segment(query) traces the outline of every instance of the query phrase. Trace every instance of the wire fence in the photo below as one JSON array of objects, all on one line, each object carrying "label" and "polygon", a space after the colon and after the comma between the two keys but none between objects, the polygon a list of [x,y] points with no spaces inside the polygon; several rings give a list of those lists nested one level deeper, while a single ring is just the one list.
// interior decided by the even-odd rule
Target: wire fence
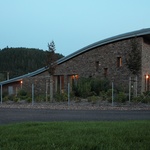
[{"label": "wire fence", "polygon": [[[31,82],[30,83],[30,87],[27,92],[23,85],[21,84],[20,88],[17,88],[16,93],[15,95],[5,95],[5,94],[3,90],[3,86],[1,84],[1,93],[0,91],[1,104],[6,101],[10,100],[16,102],[18,102],[22,100],[25,100],[33,105],[38,102],[51,102],[56,101],[58,102],[63,101],[67,101],[69,106],[71,101],[76,99],[75,97],[76,95],[74,94],[76,94],[73,88],[73,84],[68,83],[67,86],[66,92],[59,90],[58,89],[56,93],[56,88],[55,86],[51,87],[52,85],[49,79],[43,79],[42,82],[45,88],[41,89],[39,85],[42,84],[35,80]],[[87,94],[86,98],[90,97],[92,100],[90,101],[103,100],[101,101],[106,100],[114,106],[115,101],[116,102],[120,102],[123,103],[127,101],[129,102],[129,103],[133,101],[138,103],[143,102],[149,103],[150,101],[150,92],[148,91],[143,94],[139,95],[137,93],[137,78],[133,79],[131,78],[130,77],[128,81],[125,86],[129,88],[124,91],[118,90],[118,86],[117,88],[115,81],[109,82],[104,86],[106,86],[104,90],[102,89],[98,92],[100,93],[96,95],[95,92],[91,93],[91,91],[87,91],[91,94],[89,95]],[[87,83],[86,84],[87,87],[84,87],[83,82],[81,87],[77,87],[83,92],[82,95],[85,92],[84,89],[88,87]],[[55,93],[52,97],[51,95],[55,90]],[[106,92],[106,87],[108,88]]]}]

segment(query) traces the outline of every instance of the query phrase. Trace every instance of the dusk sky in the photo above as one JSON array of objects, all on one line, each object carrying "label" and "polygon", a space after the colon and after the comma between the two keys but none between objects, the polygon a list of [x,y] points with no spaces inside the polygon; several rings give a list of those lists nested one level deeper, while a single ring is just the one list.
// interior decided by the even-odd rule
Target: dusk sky
[{"label": "dusk sky", "polygon": [[132,31],[139,30],[145,28],[150,28],[150,0],[0,0],[0,49],[7,47],[18,47],[37,48],[41,49],[46,50],[48,49],[47,44],[53,40],[55,43],[57,53],[60,53],[66,56],[88,45],[93,43],[113,36]]}]

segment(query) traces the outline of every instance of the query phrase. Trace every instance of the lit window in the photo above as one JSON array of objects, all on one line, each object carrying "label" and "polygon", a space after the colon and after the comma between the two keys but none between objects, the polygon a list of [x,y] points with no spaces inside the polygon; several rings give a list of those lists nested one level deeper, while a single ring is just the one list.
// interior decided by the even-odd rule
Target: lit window
[{"label": "lit window", "polygon": [[122,65],[122,58],[121,57],[117,57],[117,67],[121,67]]}]

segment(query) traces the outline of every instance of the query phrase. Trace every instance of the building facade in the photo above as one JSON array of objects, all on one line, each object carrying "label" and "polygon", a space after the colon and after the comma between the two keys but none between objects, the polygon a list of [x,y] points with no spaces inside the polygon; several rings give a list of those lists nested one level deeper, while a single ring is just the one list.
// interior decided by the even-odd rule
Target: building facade
[{"label": "building facade", "polygon": [[[145,91],[149,91],[150,58],[150,29],[142,29],[144,30],[140,30],[133,32],[132,32],[117,36],[104,40],[98,42],[88,46],[72,54],[66,58],[61,58],[63,59],[58,61],[58,65],[56,69],[55,74],[60,81],[59,77],[64,79],[62,80],[64,87],[62,88],[66,89],[67,87],[66,83],[71,82],[72,84],[72,80],[82,77],[97,77],[102,79],[106,78],[110,81],[114,82],[116,86],[120,87],[124,87],[125,90],[129,90],[129,85],[131,81],[132,87],[137,89],[138,94],[140,94]],[[139,72],[136,77],[131,73],[127,66],[127,60],[132,50],[132,44],[134,41],[136,42],[138,51],[139,51],[141,58],[141,66]]]},{"label": "building facade", "polygon": [[[0,83],[4,89],[9,89],[9,93],[14,93],[16,87],[19,88],[23,88],[31,91],[31,86],[33,82],[36,87],[38,93],[42,93],[44,90],[44,93],[48,93],[50,89],[50,82],[52,82],[54,88],[53,89],[54,92],[62,91],[67,91],[67,86],[69,82],[71,86],[72,83],[78,80],[78,78],[84,77],[89,78],[95,78],[97,77],[103,79],[107,78],[109,81],[113,81],[115,85],[119,87],[123,87],[127,90],[129,87],[130,81],[137,90],[138,94],[141,94],[142,92],[150,90],[149,84],[150,72],[150,28],[144,29],[115,36],[92,44],[81,49],[57,61],[57,66],[53,77],[53,81],[50,81],[50,76],[46,67],[42,68],[35,72],[6,81]],[[135,78],[130,71],[127,66],[127,61],[129,54],[132,50],[132,44],[135,39],[136,41],[138,50],[140,54],[141,58],[141,66],[139,72]]]}]

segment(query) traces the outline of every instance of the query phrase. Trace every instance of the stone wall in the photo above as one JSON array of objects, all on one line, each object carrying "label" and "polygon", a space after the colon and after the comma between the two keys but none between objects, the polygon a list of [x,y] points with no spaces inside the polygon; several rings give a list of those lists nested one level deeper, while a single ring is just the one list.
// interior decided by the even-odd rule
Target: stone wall
[{"label": "stone wall", "polygon": [[[54,88],[54,92],[56,87],[56,83],[58,83],[58,78],[61,76],[63,80],[62,85],[64,84],[64,87],[61,87],[65,90],[67,90],[67,83],[71,81],[70,80],[72,75],[78,75],[79,79],[81,77],[98,77],[102,79],[106,78],[109,80],[114,82],[115,87],[122,88],[128,92],[129,88],[129,78],[131,75],[132,79],[134,79],[126,65],[126,59],[128,55],[131,50],[131,40],[134,40],[132,39],[125,39],[127,40],[123,40],[116,42],[97,47],[81,54],[57,66],[56,70],[55,71],[54,84],[53,82]],[[145,76],[146,74],[150,74],[150,44],[147,40],[140,37],[136,38],[136,39],[138,43],[138,47],[141,52],[142,56],[142,67],[137,79],[138,92],[139,94],[145,90]],[[30,91],[32,90],[31,86],[33,82],[35,86],[35,93],[44,93],[49,92],[50,86],[49,87],[50,80],[48,72],[46,70],[46,72],[31,78],[25,78],[23,81],[23,88]],[[119,67],[117,62],[121,57],[121,63]]]},{"label": "stone wall", "polygon": [[[13,84],[9,83],[11,84],[3,85],[2,87],[2,91],[4,96],[6,96],[8,94],[9,95],[14,94],[12,95],[17,95],[18,91],[22,88],[21,82],[19,81],[15,81],[17,82],[13,82]],[[9,91],[9,87],[13,88],[12,89],[12,91]]]},{"label": "stone wall", "polygon": [[[122,88],[128,92],[129,88],[129,77],[131,77],[132,76],[126,64],[126,59],[132,48],[131,43],[132,38],[128,39],[119,41],[94,48],[81,54],[74,57],[69,60],[64,62],[61,64],[57,65],[57,67],[55,71],[53,83],[54,91],[56,92],[58,88],[59,91],[64,90],[68,91],[67,90],[67,83],[70,82],[71,84],[73,75],[78,75],[79,79],[81,77],[98,77],[102,79],[107,78],[110,82],[112,81],[114,82],[114,86],[117,87]],[[14,85],[14,90],[22,88],[23,89],[31,93],[32,91],[32,84],[34,84],[35,93],[36,95],[41,94],[49,94],[50,92],[50,77],[48,71],[46,71],[33,77],[23,79],[23,83],[21,85],[20,81],[11,84],[3,87],[5,92],[8,88],[8,86],[15,84]],[[141,52],[142,57],[142,61],[141,70],[138,76],[137,75],[138,83],[137,81],[138,88],[138,92],[139,94],[144,91],[145,91],[145,75],[149,75],[149,79],[150,77],[150,40],[146,38],[141,37],[135,38],[138,42],[138,47]],[[117,64],[120,63],[119,65]]]},{"label": "stone wall", "polygon": [[[103,79],[106,76],[103,74],[107,72],[107,78],[111,81],[113,80],[115,85],[126,88],[127,91],[129,84],[129,79],[130,73],[126,65],[126,58],[128,54],[131,50],[131,39],[128,39],[120,41],[116,42],[105,45],[92,49],[73,58],[63,63],[58,66],[57,67],[55,74],[60,75],[65,75],[78,74],[80,78],[81,77],[96,77],[96,76]],[[140,51],[142,48],[142,38],[137,38],[138,41],[140,46],[139,45]],[[120,67],[117,66],[117,60],[120,56],[122,63]],[[138,82],[139,82],[138,86],[141,86],[141,80],[138,76]],[[107,70],[104,69],[107,68]]]},{"label": "stone wall", "polygon": [[32,84],[34,84],[34,89],[35,95],[46,94],[46,91],[49,92],[49,88],[50,78],[48,72],[47,71],[40,74],[33,77],[25,78],[23,79],[22,88],[29,93],[33,92],[32,91]]},{"label": "stone wall", "polygon": [[145,91],[146,88],[145,83],[145,76],[148,75],[149,75],[149,79],[150,77],[150,40],[149,40],[145,38],[143,39],[142,52],[142,91]]}]

